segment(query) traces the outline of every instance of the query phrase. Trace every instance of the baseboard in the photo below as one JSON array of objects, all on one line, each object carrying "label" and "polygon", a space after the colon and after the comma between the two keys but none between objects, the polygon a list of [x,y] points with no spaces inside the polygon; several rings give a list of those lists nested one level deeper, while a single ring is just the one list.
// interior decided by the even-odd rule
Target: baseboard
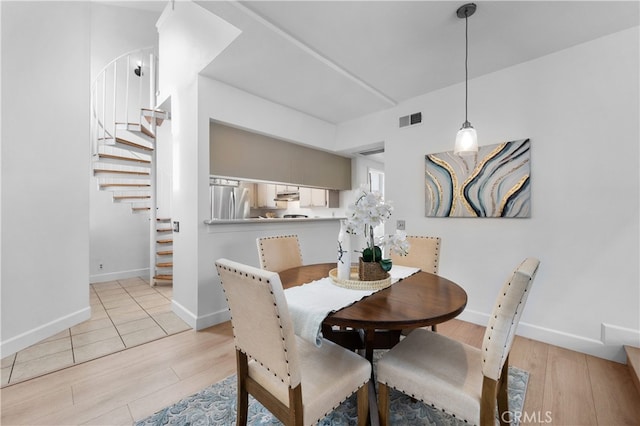
[{"label": "baseboard", "polygon": [[138,269],[99,274],[90,275],[90,284],[111,281],[120,279],[124,279],[138,277],[148,277],[150,273],[148,268],[141,268],[143,269]]},{"label": "baseboard", "polygon": [[[547,328],[523,322],[519,323],[517,331],[517,335],[586,354],[622,363],[626,363],[626,356],[622,344],[605,344],[603,341]],[[466,310],[457,318],[465,321],[484,326],[488,323],[489,315],[484,313],[470,310]]]},{"label": "baseboard", "polygon": [[23,333],[19,335],[0,342],[0,353],[2,358],[6,357],[48,338],[58,333],[91,318],[91,308],[89,306],[80,310]]},{"label": "baseboard", "polygon": [[171,300],[172,311],[188,324],[191,328],[196,329],[197,317],[190,311],[180,304],[174,300]]},{"label": "baseboard", "polygon": [[226,309],[221,311],[215,312],[199,317],[194,314],[183,306],[178,303],[174,300],[172,300],[172,310],[177,315],[191,327],[196,330],[201,330],[230,320],[230,312]]},{"label": "baseboard", "polygon": [[196,330],[201,330],[205,328],[225,322],[231,319],[230,313],[228,309],[224,309],[224,310],[212,313],[199,317],[196,322]]}]

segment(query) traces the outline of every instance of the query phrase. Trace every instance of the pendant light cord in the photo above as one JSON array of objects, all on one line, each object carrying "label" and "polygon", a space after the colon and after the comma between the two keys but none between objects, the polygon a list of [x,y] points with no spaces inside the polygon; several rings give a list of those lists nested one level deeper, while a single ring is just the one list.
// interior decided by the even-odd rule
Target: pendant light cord
[{"label": "pendant light cord", "polygon": [[468,109],[468,16],[465,10],[465,123],[469,122],[468,121],[467,113]]}]

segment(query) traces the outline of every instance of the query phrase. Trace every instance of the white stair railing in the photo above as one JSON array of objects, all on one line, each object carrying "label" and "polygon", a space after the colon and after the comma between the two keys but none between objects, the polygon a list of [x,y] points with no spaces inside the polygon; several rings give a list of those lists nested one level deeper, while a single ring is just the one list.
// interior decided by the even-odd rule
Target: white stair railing
[{"label": "white stair railing", "polygon": [[157,75],[156,77],[157,61],[154,48],[148,47],[123,54],[109,63],[98,75],[94,81],[91,89],[92,145],[91,154],[96,155],[100,144],[114,144],[116,135],[116,123],[140,123],[141,108],[155,108],[156,99]]}]

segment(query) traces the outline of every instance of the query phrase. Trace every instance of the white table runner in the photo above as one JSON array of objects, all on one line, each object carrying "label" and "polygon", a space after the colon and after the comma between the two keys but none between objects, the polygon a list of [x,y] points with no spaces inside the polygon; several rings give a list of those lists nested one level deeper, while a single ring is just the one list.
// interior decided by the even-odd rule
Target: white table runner
[{"label": "white table runner", "polygon": [[[379,290],[356,290],[348,289],[335,285],[331,278],[327,277],[303,285],[290,288],[284,291],[295,332],[299,336],[320,347],[322,340],[321,325],[327,315],[356,302]],[[394,265],[390,272],[392,284],[421,270],[416,268]]]}]

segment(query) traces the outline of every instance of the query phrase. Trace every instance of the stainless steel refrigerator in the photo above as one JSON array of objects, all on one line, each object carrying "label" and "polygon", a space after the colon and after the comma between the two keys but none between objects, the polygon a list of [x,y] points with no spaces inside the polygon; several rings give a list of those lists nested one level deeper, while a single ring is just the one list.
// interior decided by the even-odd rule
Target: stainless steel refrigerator
[{"label": "stainless steel refrigerator", "polygon": [[212,178],[210,181],[210,196],[211,220],[227,220],[248,218],[250,214],[250,191],[249,186],[238,181],[226,179]]}]

